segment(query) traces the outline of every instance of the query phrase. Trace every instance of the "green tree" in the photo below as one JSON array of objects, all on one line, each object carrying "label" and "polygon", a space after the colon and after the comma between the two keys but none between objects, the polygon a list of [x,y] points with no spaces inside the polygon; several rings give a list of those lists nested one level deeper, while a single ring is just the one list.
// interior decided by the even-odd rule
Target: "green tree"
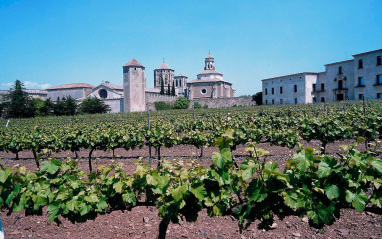
[{"label": "green tree", "polygon": [[74,99],[70,96],[66,97],[68,98],[63,97],[60,101],[60,98],[58,97],[55,105],[54,106],[54,114],[58,116],[67,115],[73,115],[76,113],[77,105],[75,99]]},{"label": "green tree", "polygon": [[49,98],[45,100],[44,103],[43,107],[40,110],[42,115],[46,116],[54,114],[53,113],[54,107],[54,103],[52,102],[50,98]]},{"label": "green tree", "polygon": [[173,109],[173,105],[169,103],[167,103],[163,101],[156,101],[158,102],[154,102],[155,109],[158,111],[162,110],[166,110]]},{"label": "green tree", "polygon": [[76,112],[77,107],[77,103],[76,103],[75,99],[70,96],[67,97],[69,98],[66,98],[64,106],[64,115],[74,115]]},{"label": "green tree", "polygon": [[256,102],[256,105],[262,105],[262,92],[257,92],[256,94],[252,95],[252,99]]},{"label": "green tree", "polygon": [[98,98],[95,98],[89,97],[85,99],[84,99],[80,105],[79,106],[79,112],[82,113],[87,113],[91,114],[100,113],[108,113],[106,112],[110,111],[110,106],[105,104],[104,101]]},{"label": "green tree", "polygon": [[174,108],[177,109],[188,109],[189,107],[189,105],[190,101],[186,98],[182,97],[178,97],[178,98],[174,104]]},{"label": "green tree", "polygon": [[170,82],[168,82],[167,93],[167,95],[171,95],[170,84]]},{"label": "green tree", "polygon": [[24,90],[23,85],[19,80],[16,80],[13,86],[10,90],[9,94],[5,95],[4,98],[4,105],[5,113],[6,111],[8,117],[12,118],[33,117],[34,115],[33,103],[28,95]]},{"label": "green tree", "polygon": [[44,115],[43,111],[44,105],[44,101],[40,98],[33,98],[32,101],[33,108],[35,113],[34,112],[35,116],[42,116]]},{"label": "green tree", "polygon": [[175,86],[174,81],[173,81],[171,93],[172,96],[175,96]]},{"label": "green tree", "polygon": [[194,109],[198,109],[203,107],[202,106],[200,103],[196,102],[194,104]]},{"label": "green tree", "polygon": [[160,95],[164,95],[165,94],[164,89],[164,82],[162,77],[160,75],[160,82],[161,86]]}]

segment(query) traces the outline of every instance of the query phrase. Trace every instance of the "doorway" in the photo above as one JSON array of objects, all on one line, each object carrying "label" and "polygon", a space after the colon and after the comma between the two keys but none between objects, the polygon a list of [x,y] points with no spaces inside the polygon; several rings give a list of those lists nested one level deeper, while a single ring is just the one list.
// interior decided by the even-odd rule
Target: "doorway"
[{"label": "doorway", "polygon": [[344,94],[337,94],[337,101],[343,101],[344,99]]}]

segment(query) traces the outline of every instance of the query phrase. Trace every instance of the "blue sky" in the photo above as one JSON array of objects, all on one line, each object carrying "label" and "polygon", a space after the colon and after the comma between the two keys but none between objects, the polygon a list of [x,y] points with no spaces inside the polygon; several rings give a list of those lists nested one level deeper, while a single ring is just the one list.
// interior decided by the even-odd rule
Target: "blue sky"
[{"label": "blue sky", "polygon": [[351,1],[316,1],[312,0],[298,1],[289,0],[277,1],[270,0],[260,1],[135,1],[67,0],[63,1],[41,0],[0,0],[0,89],[8,89],[10,84],[18,79],[26,83],[27,88],[36,88],[81,82],[97,85],[104,81],[122,85],[122,66],[134,57],[146,67],[147,87],[153,87],[153,70],[160,66],[164,57],[167,64],[179,74],[187,75],[191,81],[203,70],[205,58],[210,50],[215,59],[216,70],[224,74],[224,79],[233,83],[236,95],[253,94],[261,90],[261,79],[307,71],[324,71],[324,64],[350,59],[353,54],[382,48],[382,1]]}]

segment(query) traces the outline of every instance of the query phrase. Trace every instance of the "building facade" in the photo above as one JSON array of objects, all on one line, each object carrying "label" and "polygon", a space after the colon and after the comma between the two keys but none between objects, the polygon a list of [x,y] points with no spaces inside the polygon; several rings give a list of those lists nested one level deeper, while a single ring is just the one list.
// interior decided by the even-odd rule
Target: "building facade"
[{"label": "building facade", "polygon": [[[39,97],[45,99],[50,98],[55,102],[57,98],[70,97],[76,99],[77,103],[81,103],[86,97],[94,97],[103,99],[105,103],[111,107],[110,113],[144,111],[158,101],[162,101],[170,103],[175,102],[178,96],[183,96],[187,97],[191,100],[196,99],[202,99],[220,98],[215,105],[224,105],[224,98],[230,98],[234,97],[234,91],[231,83],[223,80],[223,74],[215,71],[214,58],[209,54],[205,59],[205,66],[203,71],[197,75],[197,79],[187,83],[188,77],[181,74],[174,76],[174,70],[169,67],[165,61],[154,71],[154,88],[146,88],[145,67],[134,58],[123,66],[123,85],[116,85],[106,81],[96,86],[83,83],[66,84],[49,88],[45,90],[27,90],[31,97]],[[163,82],[165,93],[167,93],[168,86],[175,87],[175,97],[167,94],[161,95],[160,92],[162,82]],[[243,99],[234,99],[230,101],[226,100],[226,105],[238,104],[241,105],[249,105],[247,101],[240,102]],[[8,91],[0,91],[0,94],[7,94]]]},{"label": "building facade", "polygon": [[300,104],[320,102],[328,102],[348,100],[373,99],[382,99],[382,49],[371,51],[353,55],[353,59],[334,63],[326,64],[324,72],[307,72],[277,77],[265,79],[262,80],[263,104],[269,105],[290,104]]},{"label": "building facade", "polygon": [[209,55],[205,59],[205,64],[204,71],[198,74],[196,79],[187,83],[187,87],[186,94],[187,98],[191,100],[195,99],[206,98],[229,98],[234,97],[234,91],[231,83],[223,80],[223,74],[215,70],[214,59],[209,52]]}]

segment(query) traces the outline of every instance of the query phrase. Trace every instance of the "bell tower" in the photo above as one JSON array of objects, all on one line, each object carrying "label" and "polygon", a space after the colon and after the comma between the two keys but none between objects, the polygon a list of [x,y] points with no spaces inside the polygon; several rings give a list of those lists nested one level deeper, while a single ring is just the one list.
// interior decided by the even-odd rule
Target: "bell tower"
[{"label": "bell tower", "polygon": [[205,59],[205,65],[204,70],[215,70],[214,61],[214,57],[212,57],[212,54],[211,56],[210,51],[208,55]]},{"label": "bell tower", "polygon": [[145,88],[146,84],[145,79],[145,67],[138,62],[134,57],[133,59],[123,66],[123,79],[124,101],[124,112],[130,112],[145,111],[146,106],[145,99]]}]

